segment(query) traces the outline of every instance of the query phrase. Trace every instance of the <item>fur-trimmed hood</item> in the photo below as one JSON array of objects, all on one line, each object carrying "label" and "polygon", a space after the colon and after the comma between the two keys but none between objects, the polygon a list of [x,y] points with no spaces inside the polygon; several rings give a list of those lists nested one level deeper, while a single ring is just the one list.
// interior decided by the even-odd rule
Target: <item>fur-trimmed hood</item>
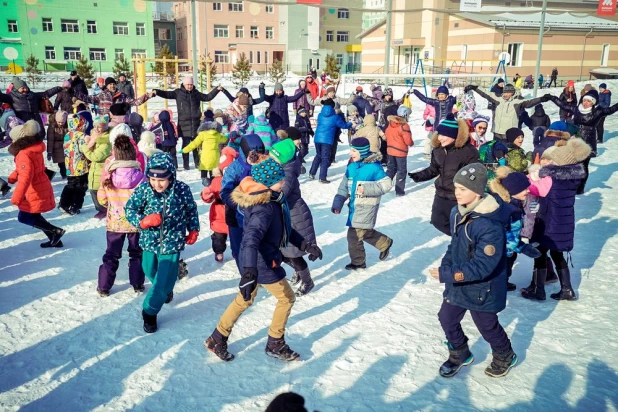
[{"label": "fur-trimmed hood", "polygon": [[407,122],[405,119],[399,116],[393,115],[387,117],[387,121],[397,124],[406,124]]},{"label": "fur-trimmed hood", "polygon": [[[454,144],[454,148],[461,148],[465,146],[469,142],[470,138],[469,133],[469,129],[467,123],[462,119],[457,119],[458,127],[458,134],[455,140]],[[433,147],[437,148],[441,146],[440,142],[438,139],[438,134],[436,131],[432,137],[431,143]]]},{"label": "fur-trimmed hood", "polygon": [[221,125],[215,121],[205,121],[200,124],[200,125],[197,131],[199,133],[203,131],[209,131],[213,130],[219,132],[221,132]]},{"label": "fur-trimmed hood", "polygon": [[246,176],[234,190],[231,195],[232,201],[242,208],[246,208],[257,205],[270,203],[271,199],[271,195],[272,191],[266,186],[256,182],[251,176]]},{"label": "fur-trimmed hood", "polygon": [[561,166],[553,165],[549,165],[541,168],[538,175],[542,178],[548,176],[549,176],[554,180],[580,180],[586,177],[586,173],[584,168],[581,163],[577,163],[577,164]]},{"label": "fur-trimmed hood", "polygon": [[32,146],[39,144],[42,144],[43,148],[40,152],[44,152],[45,146],[38,135],[34,136],[26,136],[15,141],[8,147],[8,151],[12,156],[16,156],[20,151]]},{"label": "fur-trimmed hood", "polygon": [[511,197],[509,193],[506,188],[502,185],[501,181],[514,171],[506,166],[501,166],[496,169],[495,175],[495,179],[491,180],[489,187],[491,191],[499,196],[504,202],[509,203],[511,202]]},{"label": "fur-trimmed hood", "polygon": [[549,129],[550,130],[545,131],[544,136],[547,137],[555,137],[560,139],[567,140],[572,136],[566,131],[553,130]]}]

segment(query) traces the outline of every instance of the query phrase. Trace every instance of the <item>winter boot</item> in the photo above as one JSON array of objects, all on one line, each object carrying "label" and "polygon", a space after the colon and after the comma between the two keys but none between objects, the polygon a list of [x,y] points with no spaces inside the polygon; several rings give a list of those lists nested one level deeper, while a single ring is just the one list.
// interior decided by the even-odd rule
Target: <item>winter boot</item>
[{"label": "winter boot", "polygon": [[386,260],[387,256],[388,257],[390,250],[391,247],[393,243],[393,239],[390,239],[389,237],[388,243],[389,241],[387,248],[383,251],[380,253],[379,258],[382,261]]},{"label": "winter boot", "polygon": [[359,265],[356,265],[352,263],[350,263],[344,267],[347,270],[353,270],[366,269],[366,263],[363,263]]},{"label": "winter boot", "polygon": [[157,331],[157,316],[155,315],[150,315],[145,312],[146,311],[142,311],[143,320],[144,320],[143,328],[146,333],[153,333]]},{"label": "winter boot", "polygon": [[319,182],[325,184],[329,184],[332,182],[326,179],[319,179]]},{"label": "winter boot", "polygon": [[168,292],[167,298],[165,302],[165,304],[168,304],[172,302],[173,301],[173,297],[174,295],[172,290],[169,294]]},{"label": "winter boot", "polygon": [[558,277],[554,268],[553,261],[552,263],[551,259],[547,259],[547,273],[546,277],[545,284],[549,284],[558,282]]},{"label": "winter boot", "polygon": [[135,293],[140,293],[145,291],[145,289],[144,285],[138,285],[133,287]]},{"label": "winter boot", "polygon": [[449,342],[445,342],[449,349],[449,359],[441,365],[439,372],[442,377],[450,378],[456,375],[462,367],[470,364],[475,360],[469,349],[466,337],[466,342],[457,348],[454,348]]},{"label": "winter boot", "polygon": [[7,182],[2,179],[0,179],[0,197],[5,198],[8,193],[11,189],[11,188]]},{"label": "winter boot", "polygon": [[309,174],[309,178],[310,180],[314,180],[315,179],[315,175]]},{"label": "winter boot", "polygon": [[298,272],[294,272],[290,281],[290,283],[294,286],[296,286],[301,280],[301,279]]},{"label": "winter boot", "polygon": [[533,272],[533,279],[530,286],[521,290],[521,294],[524,298],[533,300],[537,300],[541,301],[546,300],[546,294],[544,289],[545,279],[547,271],[546,269],[535,269]]},{"label": "winter boot", "polygon": [[577,298],[571,284],[570,275],[570,271],[568,267],[567,268],[558,270],[558,275],[561,285],[561,289],[559,293],[555,293],[550,295],[551,298],[555,300],[576,300]]},{"label": "winter boot", "polygon": [[42,243],[41,242],[40,247],[43,248],[52,248],[50,247],[59,248],[63,246],[61,239],[64,234],[65,234],[65,230],[54,226],[48,223],[49,227],[44,228],[35,225],[34,227],[38,229],[43,231],[50,241]]},{"label": "winter boot", "polygon": [[300,278],[302,282],[300,286],[294,294],[298,297],[308,294],[314,287],[314,283],[311,277],[310,273],[309,268],[307,268],[297,273]]},{"label": "winter boot", "polygon": [[516,284],[509,282],[507,282],[507,291],[515,291],[517,288]]},{"label": "winter boot", "polygon": [[108,297],[110,294],[110,292],[105,290],[103,290],[98,287],[96,289],[98,293],[101,297]]},{"label": "winter boot", "polygon": [[285,361],[292,361],[297,360],[300,356],[299,354],[290,349],[290,347],[285,343],[284,336],[278,339],[270,336],[269,335],[267,344],[265,349],[265,353],[269,356],[275,358]]},{"label": "winter boot", "polygon": [[228,351],[227,340],[228,342],[228,337],[224,336],[215,328],[215,329],[211,335],[204,343],[205,348],[213,353],[222,360],[227,362],[231,361],[235,358],[233,354]]},{"label": "winter boot", "polygon": [[183,259],[179,259],[178,276],[178,280],[180,280],[188,276],[188,271],[186,261],[185,263]]},{"label": "winter boot", "polygon": [[515,366],[518,360],[517,356],[512,349],[509,347],[508,351],[502,352],[493,351],[493,359],[490,365],[485,369],[485,373],[489,376],[497,378],[505,376],[512,367]]}]

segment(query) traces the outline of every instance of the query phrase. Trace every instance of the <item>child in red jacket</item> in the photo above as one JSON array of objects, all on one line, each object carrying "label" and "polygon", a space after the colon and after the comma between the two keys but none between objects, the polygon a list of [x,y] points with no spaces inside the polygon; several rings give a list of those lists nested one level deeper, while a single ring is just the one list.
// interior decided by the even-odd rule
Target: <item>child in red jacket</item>
[{"label": "child in red jacket", "polygon": [[[389,116],[387,119],[389,124],[385,131],[386,138],[388,159],[387,164],[387,176],[392,179],[396,176],[395,189],[397,197],[405,195],[405,183],[407,172],[407,161],[408,149],[413,146],[413,142],[410,128],[405,119],[400,115],[396,116]],[[402,113],[398,109],[398,114]]]},{"label": "child in red jacket", "polygon": [[202,190],[201,197],[204,202],[211,204],[209,216],[210,227],[213,232],[211,236],[213,250],[215,254],[215,259],[218,263],[223,261],[223,254],[226,249],[226,244],[228,233],[228,227],[225,221],[225,205],[220,196],[222,177],[227,167],[238,157],[238,153],[231,147],[224,147],[221,153],[220,161],[218,169],[213,170],[213,178],[210,185]]}]

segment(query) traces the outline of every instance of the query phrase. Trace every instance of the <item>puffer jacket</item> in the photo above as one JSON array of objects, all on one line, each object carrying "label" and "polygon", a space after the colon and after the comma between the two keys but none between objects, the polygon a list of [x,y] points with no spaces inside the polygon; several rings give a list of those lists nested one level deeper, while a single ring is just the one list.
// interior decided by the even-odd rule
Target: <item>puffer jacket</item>
[{"label": "puffer jacket", "polygon": [[567,131],[550,130],[545,131],[543,139],[541,139],[537,146],[535,146],[532,157],[534,161],[537,157],[541,158],[543,153],[548,147],[555,146],[558,141],[567,141],[571,136]]},{"label": "puffer jacket", "polygon": [[307,116],[305,117],[297,115],[295,121],[295,126],[301,134],[301,142],[304,144],[309,144],[311,137],[315,134],[312,127],[310,118]]},{"label": "puffer jacket", "polygon": [[138,229],[129,222],[126,217],[125,208],[126,204],[137,186],[141,183],[145,181],[145,177],[137,161],[123,161],[113,160],[107,166],[107,171],[110,175],[112,186],[107,187],[102,183],[97,193],[97,198],[100,204],[107,208],[106,227],[108,232],[123,233],[137,233]]},{"label": "puffer jacket", "polygon": [[64,136],[68,133],[68,129],[66,124],[63,126],[59,126],[56,121],[55,116],[49,116],[49,125],[47,129],[47,153],[52,155],[52,161],[55,163],[65,163],[64,146]]},{"label": "puffer jacket", "polygon": [[370,152],[376,153],[380,151],[381,139],[385,139],[384,134],[380,128],[376,124],[376,119],[373,114],[369,114],[364,117],[363,122],[363,127],[357,130],[353,138],[363,137],[368,139],[370,144]]},{"label": "puffer jacket", "polygon": [[80,142],[80,150],[90,162],[88,177],[89,190],[98,190],[100,186],[102,171],[106,160],[111,154],[111,146],[109,138],[109,132],[106,131],[99,136],[91,137],[96,139],[94,146],[90,147],[83,141]]},{"label": "puffer jacket", "polygon": [[530,116],[531,124],[531,128],[533,135],[536,134],[536,129],[540,127],[546,130],[550,127],[551,121],[548,115],[546,114],[542,105],[538,103],[535,107],[534,115]]},{"label": "puffer jacket", "polygon": [[197,135],[202,115],[200,107],[200,102],[207,102],[212,100],[217,96],[219,92],[218,88],[214,88],[210,93],[204,94],[193,88],[189,93],[182,84],[181,87],[171,91],[166,91],[155,89],[156,95],[163,98],[176,100],[178,121],[177,127],[179,136],[192,139]]},{"label": "puffer jacket", "polygon": [[0,93],[0,102],[10,104],[12,107],[17,117],[24,122],[31,120],[35,120],[39,124],[40,130],[40,138],[43,139],[45,130],[40,114],[40,102],[45,98],[50,98],[62,91],[62,87],[54,87],[42,92],[33,92],[29,89],[26,94],[22,94],[15,88],[8,94],[4,94]]},{"label": "puffer jacket", "polygon": [[131,106],[138,106],[149,100],[150,95],[146,94],[136,99],[130,97],[118,90],[113,93],[106,89],[96,96],[89,96],[85,94],[81,94],[74,90],[75,95],[78,99],[98,106],[98,115],[110,115],[110,107],[114,104],[118,104],[127,103]]},{"label": "puffer jacket", "polygon": [[201,146],[199,170],[204,171],[210,171],[216,168],[219,163],[219,145],[227,142],[227,138],[217,130],[219,129],[218,123],[207,121],[202,123],[199,128],[197,137],[188,145],[183,149],[183,153],[189,153]]},{"label": "puffer jacket", "polygon": [[200,231],[200,226],[197,206],[190,188],[187,184],[177,180],[176,169],[170,156],[166,153],[155,153],[148,161],[147,169],[164,169],[173,171],[170,184],[166,191],[159,193],[154,190],[148,181],[141,183],[135,190],[127,202],[125,209],[126,217],[129,223],[138,228],[140,227],[140,222],[149,214],[160,214],[162,218],[161,226],[144,229],[140,229],[140,237],[139,244],[142,249],[157,254],[174,254],[184,250],[185,239],[189,231]]},{"label": "puffer jacket", "polygon": [[357,95],[355,99],[354,100],[353,104],[357,109],[360,117],[364,119],[366,115],[375,113],[374,112],[374,108],[372,104],[365,98],[361,95]]},{"label": "puffer jacket", "polygon": [[507,143],[508,151],[506,155],[506,160],[507,166],[515,171],[520,172],[525,172],[530,164],[531,157],[531,153],[527,155],[523,149],[511,143]]},{"label": "puffer jacket", "polygon": [[[293,107],[294,111],[296,111],[301,107],[305,108],[308,112],[313,112],[314,108],[309,102],[305,93],[305,89],[304,89],[300,87],[300,82],[304,80],[307,85],[306,81],[307,80],[300,79],[298,85],[299,83],[299,87],[295,90],[294,94],[302,93],[302,94],[301,98],[293,102]],[[308,86],[305,88],[311,92],[311,91]]]},{"label": "puffer jacket", "polygon": [[433,106],[435,109],[435,120],[434,125],[436,126],[440,124],[446,117],[450,113],[452,113],[454,107],[457,102],[456,97],[452,96],[448,96],[445,100],[441,101],[437,99],[431,98],[425,96],[417,90],[413,90],[416,97],[426,104]]},{"label": "puffer jacket", "polygon": [[506,307],[507,283],[506,260],[506,240],[504,227],[508,222],[509,216],[502,203],[492,196],[486,196],[479,205],[466,215],[462,216],[457,207],[453,208],[450,218],[452,238],[439,268],[439,276],[440,282],[445,284],[443,299],[448,304],[470,310],[493,313],[498,313]]},{"label": "puffer jacket", "polygon": [[287,96],[283,94],[279,96],[275,94],[271,95],[265,95],[265,89],[260,87],[260,97],[269,104],[269,123],[275,131],[288,128],[290,125],[289,121],[288,104],[299,100],[301,97],[306,96],[304,90],[302,90],[293,96]]},{"label": "puffer jacket", "polygon": [[387,155],[395,157],[406,157],[408,153],[409,148],[414,145],[410,128],[407,122],[402,117],[396,116],[389,116],[388,119],[389,125],[385,131],[387,146]]},{"label": "puffer jacket", "polygon": [[162,146],[165,147],[175,147],[177,144],[177,136],[175,130],[169,111],[164,110],[159,113],[159,117],[160,123],[158,128],[154,130],[155,136],[157,136],[157,131],[160,130],[159,134]]},{"label": "puffer jacket", "polygon": [[314,143],[319,144],[326,144],[333,145],[337,127],[341,129],[349,129],[352,125],[351,123],[343,121],[336,113],[334,107],[326,105],[322,108],[318,116],[317,125],[314,138]]},{"label": "puffer jacket", "polygon": [[89,168],[89,162],[88,160],[80,148],[84,143],[86,135],[84,131],[89,127],[88,121],[84,116],[78,115],[74,115],[68,119],[68,132],[64,137],[64,150],[65,162],[67,170],[67,176],[82,176],[88,174]]},{"label": "puffer jacket", "polygon": [[423,113],[423,119],[426,121],[424,125],[425,129],[425,131],[430,132],[434,132],[436,114],[435,107],[431,105],[426,105],[426,106]]},{"label": "puffer jacket", "polygon": [[11,203],[21,211],[29,213],[45,213],[55,209],[55,197],[51,183],[45,172],[46,169],[43,156],[46,149],[45,144],[36,136],[27,136],[13,142],[8,148],[8,152],[15,157],[15,170],[8,176],[8,182],[12,184],[16,184],[11,199]]},{"label": "puffer jacket", "polygon": [[123,81],[119,81],[117,84],[117,89],[123,93],[130,98],[133,99],[135,98],[135,95],[133,86],[131,82],[127,80]]},{"label": "puffer jacket", "polygon": [[[559,99],[563,102],[570,107],[562,109],[564,108],[560,107],[559,114],[561,118],[565,117],[569,117],[572,115],[573,111],[577,106],[578,97],[575,91],[572,92],[568,91],[568,87],[565,87],[562,93],[560,94]],[[571,102],[566,101],[571,98]]]},{"label": "puffer jacket", "polygon": [[[324,96],[324,89],[318,84],[316,80],[314,80],[310,82],[306,81],[306,87],[310,92],[312,99],[317,99]],[[310,104],[311,105],[313,111],[314,106]],[[309,78],[307,77],[304,79],[306,80]]]},{"label": "puffer jacket", "polygon": [[606,89],[602,92],[599,92],[599,101],[598,103],[599,107],[604,108],[609,108],[611,104],[611,101],[612,95],[611,91]]},{"label": "puffer jacket", "polygon": [[69,89],[63,88],[63,90],[58,93],[55,100],[53,107],[56,112],[59,107],[62,111],[66,111],[68,114],[73,112],[73,100],[74,95],[72,89],[68,88]]},{"label": "puffer jacket", "polygon": [[260,115],[255,118],[254,122],[250,124],[247,130],[246,134],[257,134],[261,138],[264,145],[267,151],[269,151],[272,145],[278,141],[278,138],[273,128],[266,117],[264,115]]},{"label": "puffer jacket", "polygon": [[[347,167],[345,177],[341,182],[331,208],[334,211],[341,211],[346,201],[350,199],[349,206],[349,213],[346,225],[353,228],[360,229],[373,229],[375,226],[381,196],[389,192],[393,185],[392,180],[386,174],[380,163],[382,157],[379,152],[371,155],[357,162],[350,162]],[[356,194],[357,186],[363,186],[363,194]]]},{"label": "puffer jacket", "polygon": [[[84,95],[88,95],[88,89],[85,82],[81,77],[77,76],[75,79],[69,80],[71,83],[71,87],[74,91],[75,93],[79,93]],[[80,100],[84,100],[82,99],[80,98]]]},{"label": "puffer jacket", "polygon": [[217,169],[217,176],[214,177],[208,187],[209,193],[213,195],[211,200],[210,200],[205,203],[210,203],[209,216],[210,228],[213,232],[223,234],[228,234],[229,230],[226,221],[226,208],[220,196],[222,178],[218,169]]}]

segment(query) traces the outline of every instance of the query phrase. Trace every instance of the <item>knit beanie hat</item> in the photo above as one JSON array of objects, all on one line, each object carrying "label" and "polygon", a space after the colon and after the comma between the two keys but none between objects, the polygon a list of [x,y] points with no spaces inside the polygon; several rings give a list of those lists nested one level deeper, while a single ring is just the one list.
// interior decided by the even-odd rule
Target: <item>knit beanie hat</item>
[{"label": "knit beanie hat", "polygon": [[513,127],[513,128],[508,129],[506,132],[506,138],[509,143],[513,143],[517,138],[524,135],[524,133],[521,129]]},{"label": "knit beanie hat", "polygon": [[298,411],[296,412],[307,411],[304,398],[300,395],[293,392],[288,392],[277,395],[271,402],[268,406],[265,412]]},{"label": "knit beanie hat", "polygon": [[473,120],[472,122],[472,126],[475,127],[479,124],[482,123],[486,123],[488,126],[489,120],[489,118],[485,116],[481,115],[477,115]]},{"label": "knit beanie hat", "polygon": [[552,156],[551,158],[553,151],[558,147],[554,146],[551,146],[549,147],[542,152],[541,158],[552,160]]},{"label": "knit beanie hat", "polygon": [[70,88],[71,86],[71,82],[67,80],[64,80],[62,84],[62,87],[65,88]]},{"label": "knit beanie hat", "polygon": [[284,90],[282,84],[280,83],[275,83],[274,88],[275,91],[281,90],[282,91]]},{"label": "knit beanie hat", "polygon": [[282,165],[269,156],[268,158],[256,164],[251,167],[251,176],[255,181],[264,185],[265,186],[270,187],[276,184],[285,178],[285,173]]},{"label": "knit beanie hat", "polygon": [[438,87],[436,94],[444,94],[448,96],[449,95],[449,91],[447,87],[443,85]]},{"label": "knit beanie hat", "polygon": [[353,113],[358,113],[358,109],[353,105],[349,105],[346,107],[348,115],[352,114]]},{"label": "knit beanie hat", "polygon": [[16,90],[23,87],[27,88],[28,87],[25,81],[24,81],[17,77],[14,77],[12,82],[14,86],[14,90],[15,88]]},{"label": "knit beanie hat", "polygon": [[138,146],[138,150],[150,157],[156,152],[160,152],[162,151],[156,148],[156,137],[154,133],[150,131],[143,131],[140,136],[139,141],[137,145]]},{"label": "knit beanie hat", "polygon": [[300,106],[297,111],[297,114],[300,115],[304,113],[307,113],[307,110],[302,106]]},{"label": "knit beanie hat", "polygon": [[66,124],[68,116],[68,114],[66,111],[58,110],[60,111],[56,112],[55,117],[56,123],[60,125]]},{"label": "knit beanie hat", "polygon": [[70,73],[70,76],[77,76],[78,74],[76,70],[72,70]]},{"label": "knit beanie hat", "polygon": [[499,78],[497,82],[495,83],[497,84],[504,83],[504,79],[503,78]]},{"label": "knit beanie hat", "polygon": [[512,172],[502,179],[500,183],[504,186],[511,196],[517,195],[525,190],[530,186],[530,182],[527,177],[523,173],[519,172]]},{"label": "knit beanie hat", "polygon": [[107,77],[105,80],[105,87],[106,87],[110,84],[117,84],[116,80],[112,77]]},{"label": "knit beanie hat", "polygon": [[336,92],[336,88],[334,86],[330,86],[326,88],[326,93],[335,92]]},{"label": "knit beanie hat", "polygon": [[118,136],[123,135],[130,137],[132,136],[132,132],[131,131],[130,126],[125,123],[121,123],[116,126],[111,130],[109,138],[110,142],[110,143],[113,147],[115,141]]},{"label": "knit beanie hat", "polygon": [[357,137],[352,140],[350,144],[351,148],[356,150],[360,153],[361,159],[363,159],[367,157],[371,154],[370,149],[370,143],[368,139],[363,137]]},{"label": "knit beanie hat", "polygon": [[250,102],[248,96],[242,93],[238,99],[238,104],[240,105],[249,106]]},{"label": "knit beanie hat", "polygon": [[567,87],[573,87],[575,86],[575,82],[573,80],[569,80],[568,82],[567,80]]},{"label": "knit beanie hat", "polygon": [[568,126],[566,122],[562,121],[555,121],[551,123],[548,130],[554,130],[563,132],[567,132],[568,130]]},{"label": "knit beanie hat", "polygon": [[515,93],[516,90],[513,84],[509,83],[510,84],[506,84],[503,89],[503,93]]},{"label": "knit beanie hat", "polygon": [[285,164],[289,162],[293,159],[296,152],[296,147],[293,140],[287,138],[272,145],[269,151],[270,156],[274,159],[281,164]]},{"label": "knit beanie hat", "polygon": [[598,91],[594,89],[591,89],[587,91],[583,97],[583,100],[588,100],[592,101],[593,105],[596,105],[599,100],[599,95]]},{"label": "knit beanie hat", "polygon": [[546,155],[547,150],[543,153],[543,157],[551,160],[558,166],[570,165],[578,163],[588,158],[591,152],[591,148],[585,141],[580,138],[570,138],[564,146],[556,146],[553,151]]},{"label": "knit beanie hat", "polygon": [[221,155],[219,160],[219,164],[218,169],[223,173],[226,168],[239,156],[238,152],[231,147],[227,146],[222,149]]},{"label": "knit beanie hat", "polygon": [[440,135],[446,136],[451,138],[456,139],[458,134],[458,124],[454,117],[453,113],[449,113],[444,120],[440,123],[436,129],[436,132]]},{"label": "knit beanie hat", "polygon": [[185,76],[182,81],[182,84],[185,85],[193,85],[194,83],[194,81],[193,76]]},{"label": "knit beanie hat", "polygon": [[481,163],[472,163],[460,169],[455,176],[453,180],[453,184],[459,184],[479,195],[483,196],[488,181],[487,170]]},{"label": "knit beanie hat", "polygon": [[22,138],[27,137],[37,136],[40,131],[40,127],[38,123],[34,120],[30,120],[25,123],[21,125],[15,127],[10,131],[9,135],[13,142],[13,143]]},{"label": "knit beanie hat", "polygon": [[213,109],[207,109],[204,113],[204,120],[209,120],[213,121],[214,119],[214,114],[212,110]]},{"label": "knit beanie hat", "polygon": [[286,129],[285,130],[285,131],[290,139],[293,141],[299,140],[301,139],[301,135],[299,130],[295,127],[290,127]]},{"label": "knit beanie hat", "polygon": [[104,130],[108,130],[109,124],[109,116],[107,115],[98,115],[94,117],[93,122],[93,128],[95,128],[101,126]]}]

